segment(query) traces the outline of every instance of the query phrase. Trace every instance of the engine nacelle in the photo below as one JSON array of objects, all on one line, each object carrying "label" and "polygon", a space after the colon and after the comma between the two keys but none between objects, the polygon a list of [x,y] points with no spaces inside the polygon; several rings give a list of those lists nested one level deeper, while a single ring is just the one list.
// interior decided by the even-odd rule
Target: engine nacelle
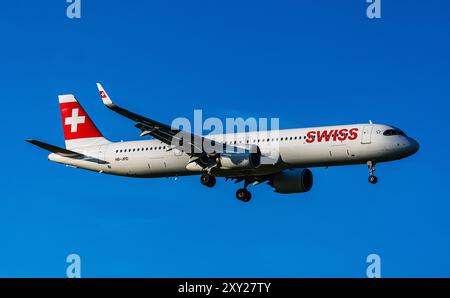
[{"label": "engine nacelle", "polygon": [[261,155],[259,151],[255,153],[250,152],[236,153],[224,153],[220,154],[219,161],[222,169],[230,169],[228,170],[237,169],[254,169],[259,167],[261,163]]},{"label": "engine nacelle", "polygon": [[308,192],[312,188],[313,184],[313,177],[312,172],[308,169],[294,169],[292,170],[286,170],[281,172],[277,174],[272,178],[271,185],[275,190],[275,192],[287,194],[290,193],[299,193]]}]

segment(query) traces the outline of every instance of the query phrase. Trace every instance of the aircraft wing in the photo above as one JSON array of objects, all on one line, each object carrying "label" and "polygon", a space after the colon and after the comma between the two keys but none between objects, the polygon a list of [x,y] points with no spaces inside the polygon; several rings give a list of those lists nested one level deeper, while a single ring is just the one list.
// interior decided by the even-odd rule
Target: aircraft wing
[{"label": "aircraft wing", "polygon": [[[96,83],[104,104],[108,108],[125,117],[137,122],[135,126],[142,131],[141,136],[150,135],[164,143],[170,146],[172,146],[171,149],[177,149],[185,151],[185,153],[191,156],[204,156],[206,155],[210,157],[214,156],[217,152],[206,152],[202,145],[206,143],[214,145],[215,148],[220,148],[224,152],[230,152],[236,149],[232,146],[228,146],[224,143],[216,142],[207,138],[186,132],[162,123],[137,114],[135,113],[120,107],[114,104],[100,83]],[[190,146],[190,150],[184,150],[186,146]],[[240,151],[244,149],[239,147]]]}]

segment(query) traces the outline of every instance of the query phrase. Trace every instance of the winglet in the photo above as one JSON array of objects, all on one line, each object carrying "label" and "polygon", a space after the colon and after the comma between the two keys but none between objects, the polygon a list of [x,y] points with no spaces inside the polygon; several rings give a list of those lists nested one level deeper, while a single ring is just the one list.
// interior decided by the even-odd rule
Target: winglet
[{"label": "winglet", "polygon": [[109,107],[113,105],[113,103],[109,96],[108,96],[106,92],[100,83],[97,83],[97,86],[101,96],[102,100],[104,104],[105,105]]}]

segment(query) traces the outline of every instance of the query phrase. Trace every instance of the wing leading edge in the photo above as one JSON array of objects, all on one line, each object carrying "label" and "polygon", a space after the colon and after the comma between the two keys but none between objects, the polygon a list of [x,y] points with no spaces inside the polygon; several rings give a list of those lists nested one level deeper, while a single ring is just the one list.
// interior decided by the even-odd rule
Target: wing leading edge
[{"label": "wing leading edge", "polygon": [[[175,149],[182,151],[191,157],[191,162],[195,162],[204,168],[208,168],[208,171],[217,166],[217,160],[218,154],[225,152],[249,152],[258,151],[258,148],[244,148],[236,146],[230,146],[223,143],[184,131],[178,129],[157,121],[135,113],[114,104],[100,83],[96,83],[103,102],[105,106],[117,113],[137,123],[135,127],[141,130],[141,136],[151,135],[153,137],[168,145],[170,150]],[[212,146],[204,146],[208,144]]]}]

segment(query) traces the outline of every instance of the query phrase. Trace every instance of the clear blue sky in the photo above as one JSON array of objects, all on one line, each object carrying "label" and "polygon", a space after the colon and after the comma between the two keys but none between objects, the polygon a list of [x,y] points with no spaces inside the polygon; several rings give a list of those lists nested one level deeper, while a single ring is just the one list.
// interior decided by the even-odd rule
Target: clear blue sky
[{"label": "clear blue sky", "polygon": [[[74,20],[66,18],[66,1],[14,1],[3,2],[0,11],[0,95],[2,106],[2,163],[0,197],[0,276],[33,277],[65,277],[67,254],[78,253],[82,260],[82,275],[86,277],[174,277],[186,276],[365,277],[366,256],[375,252],[382,257],[382,276],[450,276],[450,222],[448,117],[450,94],[450,5],[448,1],[382,1],[382,20],[370,20],[365,16],[366,1],[146,1],[82,0],[82,19]],[[421,143],[421,151],[411,158],[378,166],[379,185],[369,185],[365,165],[314,170],[315,186],[310,193],[286,196],[275,194],[266,184],[252,188],[254,199],[250,204],[243,204],[233,198],[237,185],[220,180],[216,188],[207,190],[199,184],[198,177],[140,180],[109,176],[69,168],[46,161],[46,153],[22,141],[31,137],[63,146],[63,139],[57,94],[74,92],[106,137],[115,140],[131,140],[140,138],[133,124],[102,107],[95,85],[100,80],[112,97],[129,108],[164,122],[180,116],[192,117],[194,109],[203,109],[206,117],[280,117],[282,128],[374,121],[399,126]]]}]

